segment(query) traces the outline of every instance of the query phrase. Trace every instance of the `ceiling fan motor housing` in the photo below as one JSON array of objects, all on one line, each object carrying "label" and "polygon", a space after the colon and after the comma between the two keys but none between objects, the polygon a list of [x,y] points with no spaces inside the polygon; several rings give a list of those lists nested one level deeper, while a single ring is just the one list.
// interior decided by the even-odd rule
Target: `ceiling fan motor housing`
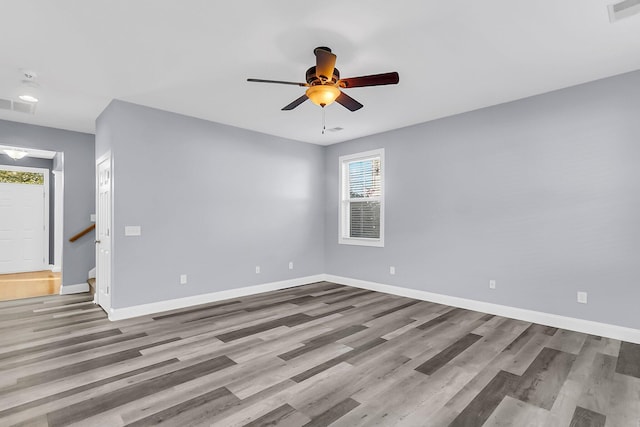
[{"label": "ceiling fan motor housing", "polygon": [[[317,67],[313,66],[306,71],[306,80],[308,84],[313,85],[323,84],[323,83],[316,75],[316,68]],[[334,67],[333,77],[332,75],[331,81],[327,81],[325,84],[336,84],[340,78],[340,73],[338,69]]]}]

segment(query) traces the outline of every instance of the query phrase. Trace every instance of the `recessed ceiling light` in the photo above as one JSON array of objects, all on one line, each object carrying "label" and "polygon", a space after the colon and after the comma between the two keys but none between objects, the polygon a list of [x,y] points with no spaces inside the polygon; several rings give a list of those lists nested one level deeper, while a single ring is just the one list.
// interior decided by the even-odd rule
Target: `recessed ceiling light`
[{"label": "recessed ceiling light", "polygon": [[36,81],[37,76],[35,72],[24,69],[21,70],[22,76],[21,86],[17,90],[17,97],[21,100],[25,102],[32,103],[38,103],[40,96],[40,88]]},{"label": "recessed ceiling light", "polygon": [[24,95],[20,95],[19,98],[20,99],[26,102],[30,102],[35,103],[39,101],[40,100],[36,97],[32,95],[26,94],[22,94]]},{"label": "recessed ceiling light", "polygon": [[39,100],[39,87],[36,83],[28,81],[23,81],[21,86],[20,86],[18,94],[18,98],[23,101],[33,103],[37,103]]}]

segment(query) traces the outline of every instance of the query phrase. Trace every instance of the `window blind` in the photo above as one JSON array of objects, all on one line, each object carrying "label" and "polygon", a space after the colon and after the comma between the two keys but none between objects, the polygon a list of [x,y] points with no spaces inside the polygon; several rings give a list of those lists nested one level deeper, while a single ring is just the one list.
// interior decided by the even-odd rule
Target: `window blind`
[{"label": "window blind", "polygon": [[381,180],[380,158],[373,158],[349,162],[348,167],[349,218],[349,236],[353,238],[368,238],[375,239],[380,238],[380,201],[382,185]]}]

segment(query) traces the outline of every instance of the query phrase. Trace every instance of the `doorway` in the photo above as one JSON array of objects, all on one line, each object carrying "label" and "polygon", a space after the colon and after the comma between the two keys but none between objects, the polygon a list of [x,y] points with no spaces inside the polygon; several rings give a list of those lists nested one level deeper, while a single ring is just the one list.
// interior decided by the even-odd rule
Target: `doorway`
[{"label": "doorway", "polygon": [[49,264],[49,170],[45,169],[0,165],[0,274],[41,271],[46,269]]},{"label": "doorway", "polygon": [[[51,151],[28,149],[19,149],[27,156],[15,159],[5,154],[5,150],[13,148],[0,146],[0,300],[18,299],[59,293],[62,280],[61,238],[62,234],[62,216],[57,217],[55,212],[62,204],[62,185],[55,186],[53,175],[56,156],[63,154]],[[60,235],[60,242],[56,242],[56,234]],[[62,173],[62,164],[58,168]]]}]

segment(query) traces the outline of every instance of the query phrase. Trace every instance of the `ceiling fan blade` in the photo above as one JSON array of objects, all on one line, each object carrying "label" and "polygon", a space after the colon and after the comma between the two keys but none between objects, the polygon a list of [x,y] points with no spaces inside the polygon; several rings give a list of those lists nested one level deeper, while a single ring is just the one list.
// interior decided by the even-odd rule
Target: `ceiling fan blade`
[{"label": "ceiling fan blade", "polygon": [[363,105],[354,99],[342,92],[341,92],[339,96],[336,98],[336,102],[337,102],[342,105],[346,108],[353,112],[354,111],[358,110],[363,107]]},{"label": "ceiling fan blade", "polygon": [[281,84],[294,85],[304,87],[310,86],[306,83],[293,82],[285,81],[270,80],[260,79],[256,79],[250,78],[246,80],[249,82],[271,83]]},{"label": "ceiling fan blade", "polygon": [[341,79],[339,82],[339,86],[342,88],[349,88],[384,85],[395,84],[399,83],[399,74],[395,72],[357,77]]},{"label": "ceiling fan blade", "polygon": [[322,81],[331,81],[333,76],[336,60],[336,55],[332,53],[329,48],[319,47],[313,50],[316,57],[316,76]]},{"label": "ceiling fan blade", "polygon": [[303,95],[286,106],[282,108],[283,111],[287,111],[291,110],[295,108],[307,100],[308,98],[306,94]]}]

